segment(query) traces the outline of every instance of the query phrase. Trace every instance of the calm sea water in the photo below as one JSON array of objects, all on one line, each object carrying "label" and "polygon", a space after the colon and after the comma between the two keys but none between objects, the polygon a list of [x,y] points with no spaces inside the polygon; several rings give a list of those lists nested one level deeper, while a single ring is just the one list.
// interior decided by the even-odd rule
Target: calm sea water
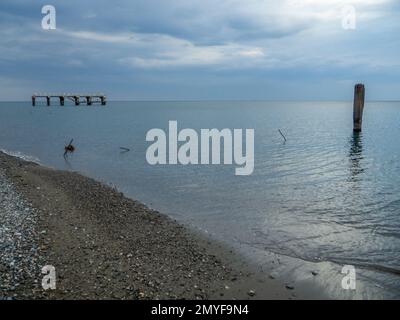
[{"label": "calm sea water", "polygon": [[[365,105],[364,132],[355,136],[352,131],[352,104],[347,102],[111,102],[105,107],[31,107],[29,103],[0,103],[0,148],[21,155],[28,155],[46,165],[61,169],[74,170],[115,185],[123,192],[185,223],[195,226],[249,254],[252,247],[259,256],[264,252],[275,252],[287,258],[313,264],[326,276],[318,283],[334,295],[343,297],[349,294],[340,288],[341,266],[348,264],[356,266],[361,285],[351,297],[377,298],[384,297],[400,297],[400,141],[400,102],[372,102]],[[178,129],[189,128],[255,128],[255,170],[252,176],[234,176],[234,166],[185,166],[177,165],[151,166],[146,163],[145,152],[149,144],[145,140],[146,132],[153,128],[168,129],[168,120],[178,120]],[[73,138],[77,151],[66,160],[63,157],[63,147]],[[277,129],[283,130],[288,140],[285,144]],[[130,148],[131,152],[121,153],[120,146]],[[294,274],[293,269],[287,268],[280,271]],[[304,263],[290,264],[301,269]]]}]

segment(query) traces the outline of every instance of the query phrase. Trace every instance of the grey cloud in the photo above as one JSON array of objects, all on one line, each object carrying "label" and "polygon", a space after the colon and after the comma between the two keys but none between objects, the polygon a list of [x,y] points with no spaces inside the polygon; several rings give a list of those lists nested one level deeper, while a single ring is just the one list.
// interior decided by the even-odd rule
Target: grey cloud
[{"label": "grey cloud", "polygon": [[379,7],[385,16],[379,20],[362,20],[357,31],[347,32],[341,29],[336,7],[332,8],[325,5],[322,9],[311,6],[298,8],[298,12],[288,5],[289,1],[187,0],[161,0],[79,1],[51,0],[57,9],[57,30],[49,32],[40,29],[41,13],[41,3],[37,1],[2,0],[0,4],[0,67],[2,74],[2,83],[10,83],[6,86],[14,95],[17,91],[10,88],[20,86],[25,91],[31,87],[37,90],[52,90],[41,85],[73,91],[78,86],[100,90],[108,87],[121,97],[126,97],[132,94],[139,97],[149,96],[160,97],[168,91],[168,98],[178,94],[182,87],[187,87],[189,92],[195,96],[195,85],[208,86],[210,94],[219,90],[211,87],[211,79],[219,78],[215,85],[237,92],[240,85],[248,91],[242,95],[251,98],[253,87],[261,91],[260,81],[265,78],[270,86],[274,78],[282,83],[288,79],[296,81],[301,89],[302,82],[297,73],[308,77],[310,82],[322,80],[323,75],[329,75],[334,83],[336,78],[350,78],[370,72],[392,75],[398,70],[398,59],[396,55],[400,45],[395,30],[399,28],[398,10],[386,15],[386,4]]}]

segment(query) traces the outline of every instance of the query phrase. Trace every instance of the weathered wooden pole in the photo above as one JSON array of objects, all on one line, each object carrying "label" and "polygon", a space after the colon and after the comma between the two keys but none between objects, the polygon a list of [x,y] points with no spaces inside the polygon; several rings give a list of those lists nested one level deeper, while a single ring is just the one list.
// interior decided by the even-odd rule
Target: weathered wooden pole
[{"label": "weathered wooden pole", "polygon": [[362,130],[362,121],[363,113],[365,98],[365,88],[363,84],[357,84],[355,87],[354,99],[353,114],[353,131],[356,132],[361,132]]},{"label": "weathered wooden pole", "polygon": [[90,96],[88,96],[86,97],[87,103],[88,106],[92,105],[92,97]]},{"label": "weathered wooden pole", "polygon": [[74,96],[75,106],[79,106],[80,104],[80,97],[78,96]]},{"label": "weathered wooden pole", "polygon": [[50,96],[46,96],[47,104],[47,106],[50,106]]},{"label": "weathered wooden pole", "polygon": [[101,101],[101,105],[106,105],[106,97],[104,96],[102,96],[100,97]]},{"label": "weathered wooden pole", "polygon": [[64,96],[61,96],[59,97],[60,101],[60,105],[63,106],[64,106],[64,102],[65,100]]},{"label": "weathered wooden pole", "polygon": [[32,106],[35,106],[36,104],[36,96],[32,96]]}]

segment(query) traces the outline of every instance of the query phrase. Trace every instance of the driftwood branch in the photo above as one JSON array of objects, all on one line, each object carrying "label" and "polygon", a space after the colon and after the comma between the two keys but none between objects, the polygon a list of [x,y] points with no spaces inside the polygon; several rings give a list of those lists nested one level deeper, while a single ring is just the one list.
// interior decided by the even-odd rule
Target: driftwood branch
[{"label": "driftwood branch", "polygon": [[285,136],[279,128],[278,130],[280,134],[283,138],[286,143],[287,140]]},{"label": "driftwood branch", "polygon": [[71,153],[75,151],[75,147],[72,145],[73,139],[71,139],[70,143],[64,147],[65,152],[64,153],[64,157],[66,157],[68,153]]}]

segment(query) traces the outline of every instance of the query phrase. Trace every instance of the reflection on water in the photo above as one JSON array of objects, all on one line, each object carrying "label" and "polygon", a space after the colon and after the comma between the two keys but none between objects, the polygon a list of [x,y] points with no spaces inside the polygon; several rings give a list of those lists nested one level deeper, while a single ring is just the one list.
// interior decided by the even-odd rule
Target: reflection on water
[{"label": "reflection on water", "polygon": [[364,171],[365,170],[362,166],[363,154],[362,155],[363,149],[363,143],[362,138],[363,140],[362,133],[360,132],[353,132],[352,136],[350,140],[350,150],[349,154],[350,166],[350,181],[352,182],[356,182],[360,181],[361,177],[361,175]]},{"label": "reflection on water", "polygon": [[64,156],[65,168],[69,170],[73,170],[73,167],[68,157],[68,155],[66,155]]}]

